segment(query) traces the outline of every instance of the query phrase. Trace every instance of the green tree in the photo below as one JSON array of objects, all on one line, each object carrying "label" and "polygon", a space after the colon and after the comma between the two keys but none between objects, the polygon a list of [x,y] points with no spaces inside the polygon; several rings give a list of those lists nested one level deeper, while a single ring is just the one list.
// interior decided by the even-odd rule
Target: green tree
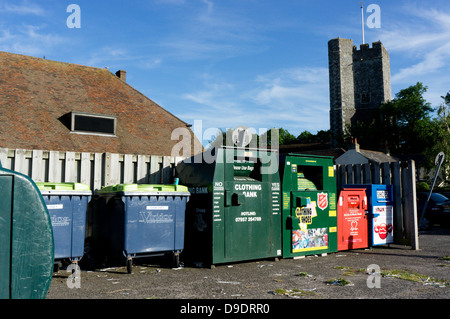
[{"label": "green tree", "polygon": [[437,109],[437,116],[433,119],[431,128],[434,139],[433,143],[430,143],[425,153],[427,160],[428,167],[430,168],[435,166],[434,160],[436,156],[439,152],[444,152],[446,157],[442,166],[441,171],[444,175],[444,179],[448,181],[450,177],[450,92],[448,92],[446,96],[442,96],[443,102]]},{"label": "green tree", "polygon": [[297,141],[296,137],[290,133],[289,134],[288,130],[281,128],[279,128],[279,143],[280,145],[295,144]]},{"label": "green tree", "polygon": [[305,130],[297,137],[296,142],[301,144],[322,143],[329,143],[330,141],[331,135],[330,130],[321,130],[316,133],[317,134],[313,134],[310,132]]},{"label": "green tree", "polygon": [[424,152],[430,141],[431,115],[433,110],[430,103],[426,102],[423,95],[428,89],[420,82],[415,85],[402,90],[397,94],[395,99],[383,105],[380,109],[382,120],[381,128],[386,141],[389,148],[398,155],[416,154]]},{"label": "green tree", "polygon": [[357,138],[362,147],[374,150],[388,148],[392,154],[399,155],[403,155],[422,154],[433,141],[431,113],[433,109],[423,96],[428,88],[419,82],[417,84],[402,90],[397,94],[393,100],[381,105],[377,112],[374,112],[374,118],[371,123],[358,123],[352,127],[348,128],[349,132],[346,137],[352,136]]},{"label": "green tree", "polygon": [[305,130],[298,136],[296,140],[297,142],[305,144],[312,143],[313,138],[314,138],[313,134],[308,131]]},{"label": "green tree", "polygon": [[[286,129],[282,128],[277,129],[273,128],[268,130],[259,136],[258,134],[253,134],[252,142],[256,142],[256,145],[264,147],[268,146],[270,147],[272,143],[272,135],[274,130],[277,130],[278,134],[278,145],[300,144],[323,143],[329,143],[331,135],[330,130],[320,130],[315,134],[309,133],[311,132],[304,130],[297,138]],[[232,134],[234,129],[228,129],[228,131],[226,132],[219,130],[213,138],[209,142],[207,149],[222,145],[234,145],[231,139]]]}]

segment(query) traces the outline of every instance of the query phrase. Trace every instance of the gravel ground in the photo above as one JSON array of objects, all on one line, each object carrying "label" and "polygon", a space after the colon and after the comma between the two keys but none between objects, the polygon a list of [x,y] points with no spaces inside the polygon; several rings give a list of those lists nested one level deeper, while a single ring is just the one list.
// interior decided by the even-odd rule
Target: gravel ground
[{"label": "gravel ground", "polygon": [[[310,256],[298,259],[264,260],[250,261],[217,266],[213,268],[204,268],[182,267],[175,269],[164,266],[164,260],[155,258],[151,259],[136,259],[132,274],[128,274],[124,265],[91,271],[80,271],[79,282],[70,280],[71,272],[62,268],[54,274],[47,299],[169,299],[198,300],[233,299],[240,300],[297,299],[450,299],[450,262],[443,257],[450,256],[450,229],[436,228],[432,231],[420,233],[420,250],[415,251],[403,246],[394,245],[334,253],[323,256]],[[391,276],[368,276],[367,269],[369,265],[377,265],[383,274],[388,271],[392,271]],[[413,281],[405,279],[406,275],[413,276]],[[369,288],[368,282],[379,287]],[[420,278],[410,274],[424,275]]]}]

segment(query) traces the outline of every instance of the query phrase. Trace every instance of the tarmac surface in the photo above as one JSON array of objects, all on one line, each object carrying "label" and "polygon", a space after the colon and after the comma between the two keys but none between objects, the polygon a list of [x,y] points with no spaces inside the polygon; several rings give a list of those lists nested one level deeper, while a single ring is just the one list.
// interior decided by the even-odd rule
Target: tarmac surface
[{"label": "tarmac surface", "polygon": [[420,250],[411,250],[408,246],[393,245],[333,253],[322,256],[308,256],[300,259],[260,260],[221,265],[211,268],[182,267],[175,269],[168,267],[161,258],[145,259],[135,259],[132,273],[128,274],[125,265],[90,271],[80,270],[78,278],[74,279],[71,271],[63,268],[54,273],[47,299],[122,299],[185,300],[216,300],[223,299],[246,302],[259,302],[271,299],[434,299],[450,299],[450,229],[435,227],[432,231],[420,232],[419,243]]}]

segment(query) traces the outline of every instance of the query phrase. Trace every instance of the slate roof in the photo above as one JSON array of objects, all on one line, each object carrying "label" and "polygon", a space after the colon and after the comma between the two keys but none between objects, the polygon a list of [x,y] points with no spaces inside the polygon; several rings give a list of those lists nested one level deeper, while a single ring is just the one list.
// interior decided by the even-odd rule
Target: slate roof
[{"label": "slate roof", "polygon": [[359,144],[352,144],[347,152],[336,158],[335,161],[336,164],[351,164],[374,163],[378,163],[395,162],[399,161],[399,158],[385,153],[384,152],[367,150],[360,149]]},{"label": "slate roof", "polygon": [[[184,122],[136,90],[110,71],[104,69],[54,61],[0,51],[0,147],[19,149],[34,149],[85,152],[108,152],[126,154],[170,155],[172,148],[179,141],[171,141],[172,130],[180,127],[188,129],[192,137],[194,135]],[[70,121],[70,112],[80,112],[113,116],[117,117],[116,136],[85,135],[71,132]]]},{"label": "slate roof", "polygon": [[388,155],[382,152],[365,150],[361,150],[358,152],[369,160],[369,162],[383,163],[388,162],[396,162],[400,160],[394,156]]}]

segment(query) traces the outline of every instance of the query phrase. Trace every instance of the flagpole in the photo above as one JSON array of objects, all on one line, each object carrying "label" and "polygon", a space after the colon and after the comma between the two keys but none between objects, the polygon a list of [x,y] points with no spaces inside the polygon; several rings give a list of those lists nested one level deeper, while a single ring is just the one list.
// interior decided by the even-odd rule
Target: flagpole
[{"label": "flagpole", "polygon": [[364,3],[360,2],[361,6],[361,10],[362,22],[362,44],[365,44],[365,33],[364,35],[365,30],[363,29],[365,29],[364,22],[364,9],[363,4]]}]

